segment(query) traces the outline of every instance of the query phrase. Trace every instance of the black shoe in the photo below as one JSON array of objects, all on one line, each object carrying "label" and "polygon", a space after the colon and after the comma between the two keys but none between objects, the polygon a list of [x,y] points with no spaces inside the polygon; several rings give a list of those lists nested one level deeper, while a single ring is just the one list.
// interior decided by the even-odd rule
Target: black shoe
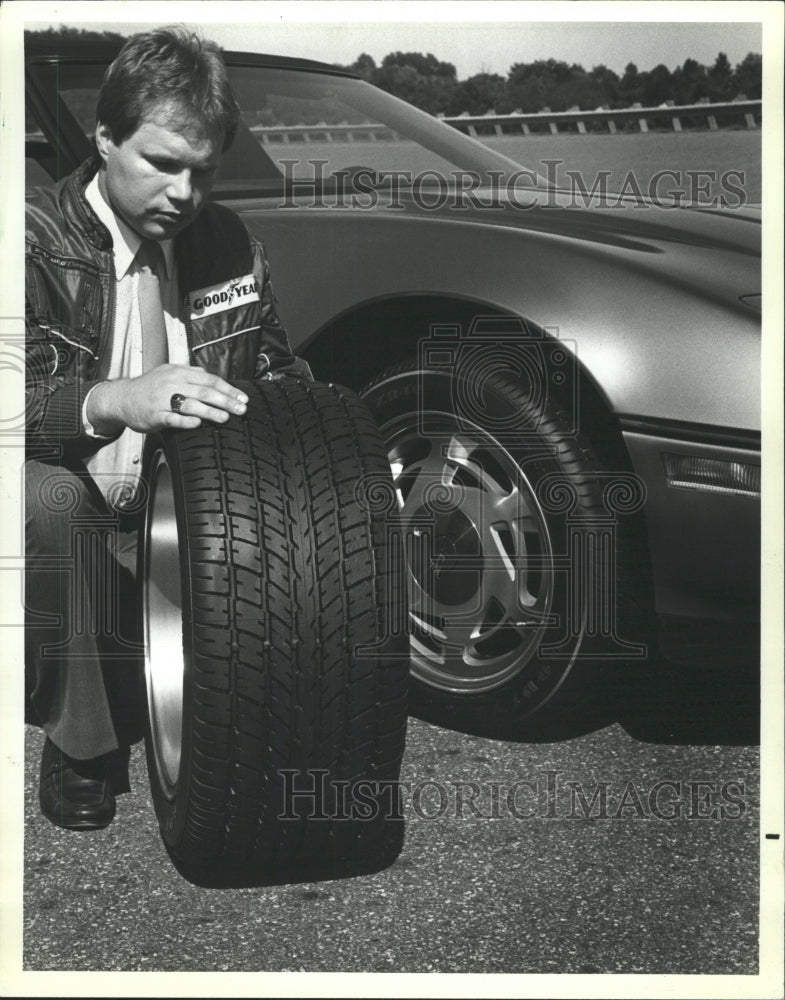
[{"label": "black shoe", "polygon": [[67,756],[47,738],[42,752],[39,792],[39,800],[43,815],[55,825],[68,829],[99,829],[107,826],[115,816],[115,796],[112,778],[111,754],[93,761],[79,761]]}]

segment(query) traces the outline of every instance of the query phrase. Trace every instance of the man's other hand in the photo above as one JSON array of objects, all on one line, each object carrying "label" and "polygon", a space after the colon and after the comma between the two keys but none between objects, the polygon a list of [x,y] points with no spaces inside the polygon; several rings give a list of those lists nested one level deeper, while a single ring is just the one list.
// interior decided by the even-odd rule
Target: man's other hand
[{"label": "man's other hand", "polygon": [[[247,396],[216,375],[211,374],[200,367],[166,364],[155,368],[136,378],[111,380],[97,385],[89,396],[86,416],[98,435],[110,436],[125,427],[144,433],[166,428],[194,429],[205,420],[223,424],[231,415],[243,415],[246,409]],[[176,392],[185,397],[178,413],[171,410],[170,399]]]}]

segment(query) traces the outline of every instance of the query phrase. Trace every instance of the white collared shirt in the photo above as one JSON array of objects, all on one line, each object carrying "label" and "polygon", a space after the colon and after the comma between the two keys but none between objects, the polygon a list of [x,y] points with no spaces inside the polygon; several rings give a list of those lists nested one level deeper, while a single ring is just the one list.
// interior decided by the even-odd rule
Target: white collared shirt
[{"label": "white collared shirt", "polygon": [[[85,193],[88,202],[111,235],[113,247],[115,313],[111,343],[108,347],[111,351],[108,379],[133,378],[143,374],[142,335],[137,295],[139,268],[135,258],[142,240],[109,206],[100,192],[97,174],[87,186]],[[127,427],[117,439],[111,440],[87,459],[86,466],[111,506],[119,507],[136,493],[141,473],[141,459],[145,436]],[[167,337],[169,363],[186,365],[190,364],[185,324],[181,321],[177,273],[172,240],[160,241],[167,274],[160,276],[159,284]],[[88,436],[99,438],[87,417],[88,392],[82,411],[83,423]]]}]

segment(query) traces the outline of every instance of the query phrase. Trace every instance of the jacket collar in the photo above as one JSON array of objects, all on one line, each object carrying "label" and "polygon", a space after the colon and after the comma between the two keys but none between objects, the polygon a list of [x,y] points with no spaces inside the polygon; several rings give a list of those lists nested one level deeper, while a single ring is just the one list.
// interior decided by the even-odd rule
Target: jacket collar
[{"label": "jacket collar", "polygon": [[61,191],[61,202],[64,213],[75,219],[87,240],[99,250],[108,251],[112,250],[112,238],[110,232],[97,216],[85,197],[85,190],[88,183],[97,172],[100,163],[97,153],[83,163],[64,181]]}]

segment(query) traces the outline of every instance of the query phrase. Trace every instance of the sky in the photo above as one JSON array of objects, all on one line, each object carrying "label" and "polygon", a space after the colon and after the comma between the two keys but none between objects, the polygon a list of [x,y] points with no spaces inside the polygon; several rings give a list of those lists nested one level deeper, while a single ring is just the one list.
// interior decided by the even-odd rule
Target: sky
[{"label": "sky", "polygon": [[[197,28],[226,48],[302,57],[349,65],[364,51],[378,62],[391,51],[432,52],[437,58],[454,64],[460,80],[482,71],[505,75],[513,63],[552,58],[582,65],[587,69],[602,63],[620,74],[630,61],[643,71],[663,62],[671,71],[688,57],[710,66],[721,50],[735,66],[749,51],[761,52],[761,25],[755,22],[755,5],[739,3],[524,3],[489,0],[478,4],[467,0],[424,2],[343,2],[339,0],[278,2],[187,2],[129,2],[121,3],[28,3],[28,27],[78,23],[128,33],[175,20]],[[158,21],[147,20],[152,9],[161,17]]]}]

